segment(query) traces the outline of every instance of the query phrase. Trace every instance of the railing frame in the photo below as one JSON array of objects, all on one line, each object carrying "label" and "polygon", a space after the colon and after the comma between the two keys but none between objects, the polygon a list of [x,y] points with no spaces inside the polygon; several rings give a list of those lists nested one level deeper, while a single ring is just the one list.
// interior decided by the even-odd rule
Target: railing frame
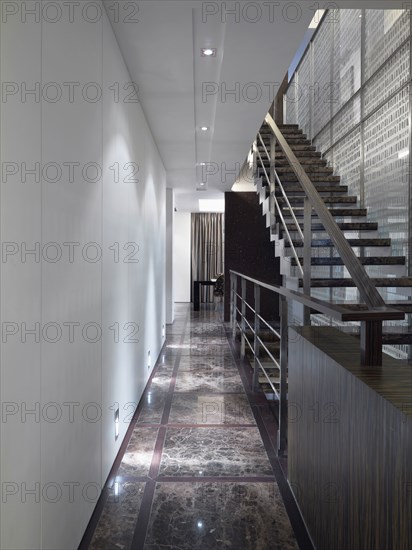
[{"label": "railing frame", "polygon": [[[279,424],[278,439],[278,454],[282,455],[286,452],[287,440],[287,402],[288,340],[288,302],[296,301],[302,304],[311,311],[323,313],[343,322],[358,321],[364,322],[372,334],[366,333],[366,340],[361,350],[361,361],[363,365],[365,350],[368,356],[373,355],[379,360],[379,354],[376,350],[372,353],[369,347],[375,345],[377,340],[382,342],[382,334],[379,335],[383,320],[398,320],[404,318],[404,313],[395,309],[384,307],[360,311],[352,311],[341,305],[333,304],[281,286],[268,284],[230,269],[230,286],[231,290],[230,303],[232,336],[234,340],[239,329],[241,338],[241,358],[245,357],[245,344],[247,343],[252,352],[254,358],[253,389],[257,389],[260,371],[265,376],[279,402],[278,420]],[[280,333],[261,316],[261,296],[260,291],[263,287],[279,295],[280,325]],[[266,347],[259,334],[263,322],[270,329],[280,341],[280,363],[276,360]],[[259,353],[262,346],[279,372],[279,392],[273,385],[259,358]],[[254,287],[254,302],[253,306],[247,302],[247,283],[252,283]],[[254,327],[250,324],[246,317],[247,307],[254,315]],[[249,340],[246,333],[247,326],[253,335],[253,346]],[[382,345],[380,345],[380,362],[374,365],[382,364]],[[237,292],[239,278],[241,282],[241,293]],[[361,341],[365,335],[361,332]],[[239,309],[238,300],[242,301]]]}]

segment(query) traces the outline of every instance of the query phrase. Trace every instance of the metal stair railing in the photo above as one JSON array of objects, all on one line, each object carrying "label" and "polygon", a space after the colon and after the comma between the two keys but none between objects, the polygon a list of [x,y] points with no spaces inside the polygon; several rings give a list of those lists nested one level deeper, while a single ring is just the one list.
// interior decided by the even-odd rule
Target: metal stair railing
[{"label": "metal stair railing", "polygon": [[[258,157],[270,190],[270,203],[273,201],[276,210],[288,239],[293,254],[302,277],[304,276],[304,271],[292,239],[291,237],[280,206],[275,195],[275,189],[272,185],[268,174],[257,146],[254,143],[254,150]],[[275,175],[277,183],[285,199],[286,204],[289,210],[303,242],[304,242],[304,236],[301,230],[291,205],[278,176],[275,170]],[[264,144],[260,134],[258,134],[260,140],[265,150],[270,162],[270,156]]]},{"label": "metal stair railing", "polygon": [[[351,276],[360,294],[361,298],[365,303],[370,311],[383,311],[387,308],[385,302],[371,281],[365,269],[350,246],[341,230],[333,218],[310,178],[286,141],[284,137],[271,115],[267,113],[265,120],[301,185],[305,195],[304,212],[304,233],[303,238],[304,248],[303,255],[304,261],[303,270],[303,291],[305,295],[310,295],[311,246],[312,236],[311,221],[313,208],[329,236],[335,246],[344,264]],[[363,365],[382,365],[382,319],[365,319],[361,321],[361,357]],[[274,193],[270,192],[270,196],[280,210]],[[270,183],[270,178],[264,168],[265,176]],[[309,314],[307,309],[306,320]]]},{"label": "metal stair railing", "polygon": [[[364,322],[382,322],[382,320],[398,320],[404,318],[404,313],[387,307],[381,308],[374,308],[362,311],[354,311],[342,305],[334,304],[281,286],[268,284],[230,269],[230,323],[234,339],[239,329],[241,339],[240,352],[242,359],[245,355],[246,343],[251,350],[254,358],[253,386],[256,391],[258,385],[259,373],[262,371],[278,401],[279,411],[278,452],[280,456],[286,451],[287,431],[287,383],[288,355],[288,302],[297,301],[312,310],[329,316],[341,322],[359,321]],[[264,318],[261,314],[261,299],[260,292],[262,288],[267,289],[277,294],[280,300],[280,332],[273,328]],[[280,342],[280,359],[279,362],[267,348],[259,335],[262,321],[271,330]],[[262,345],[274,365],[279,371],[279,391],[275,388],[266,370],[259,359],[259,352]],[[254,303],[249,303],[247,297],[247,284],[252,284],[254,289]],[[254,342],[251,342],[246,332],[247,328],[252,332]],[[247,317],[247,311],[250,311],[249,321]]]}]

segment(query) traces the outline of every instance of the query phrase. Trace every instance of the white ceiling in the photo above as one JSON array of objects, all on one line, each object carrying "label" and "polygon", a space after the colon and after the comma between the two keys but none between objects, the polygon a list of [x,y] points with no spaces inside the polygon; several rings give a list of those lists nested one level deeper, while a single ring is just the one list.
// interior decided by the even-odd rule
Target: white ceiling
[{"label": "white ceiling", "polygon": [[[402,7],[402,0],[315,2],[310,0],[269,2],[260,0],[250,1],[205,2],[198,0],[147,0],[138,2],[137,23],[111,23],[132,78],[138,84],[140,101],[167,171],[167,185],[175,189],[176,208],[181,211],[198,211],[198,198],[217,198],[232,187],[258,129],[273,99],[273,91],[283,78],[314,14],[314,4],[321,9],[324,5],[354,8],[391,8]],[[201,57],[201,47],[217,48],[217,57]],[[238,9],[239,17],[228,13],[225,18],[224,5],[228,9]],[[199,130],[204,124],[210,128],[206,133]],[[236,89],[241,92],[237,97],[229,92]],[[207,162],[206,167],[201,167],[200,162]]]}]

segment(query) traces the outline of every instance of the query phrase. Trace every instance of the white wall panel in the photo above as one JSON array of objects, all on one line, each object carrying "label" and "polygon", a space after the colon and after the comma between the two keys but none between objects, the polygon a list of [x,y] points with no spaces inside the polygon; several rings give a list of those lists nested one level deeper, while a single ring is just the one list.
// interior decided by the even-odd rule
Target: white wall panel
[{"label": "white wall panel", "polygon": [[191,213],[178,212],[175,214],[174,227],[174,280],[175,302],[190,302],[191,288],[190,289],[191,281]]},{"label": "white wall panel", "polygon": [[[139,102],[125,101],[132,88],[127,86],[131,80],[103,8],[98,22],[92,23],[74,8],[74,20],[70,20],[68,10],[61,1],[62,17],[53,24],[43,16],[38,23],[22,23],[20,13],[1,26],[1,81],[39,82],[46,95],[42,100],[23,103],[18,93],[1,105],[1,161],[39,163],[43,170],[37,183],[21,183],[20,170],[1,187],[1,240],[19,243],[56,243],[46,249],[49,257],[22,263],[18,253],[1,264],[1,321],[15,321],[20,332],[22,323],[39,323],[41,329],[52,323],[39,339],[22,344],[19,333],[1,344],[1,402],[17,402],[20,414],[21,403],[47,405],[40,419],[23,423],[18,413],[1,426],[1,481],[14,481],[18,493],[2,504],[1,547],[12,550],[35,549],[76,549],[90,518],[100,488],[105,481],[164,340],[165,310],[165,172]],[[34,495],[21,502],[22,485],[39,487],[40,499]],[[120,410],[120,435],[115,440],[114,411],[116,402]],[[55,250],[63,252],[58,261],[50,261]],[[59,328],[63,331],[57,342],[50,342]],[[103,95],[92,102],[95,90]],[[72,336],[69,332],[68,323],[74,323]],[[67,243],[73,243],[71,259]],[[92,261],[97,250],[103,255]],[[150,370],[147,354],[152,353]],[[54,95],[56,91],[62,91],[62,98]],[[119,97],[113,95],[119,85]]]},{"label": "white wall panel", "polygon": [[[22,341],[24,322],[29,329],[39,322],[41,311],[41,264],[36,256],[28,255],[24,263],[21,254],[25,246],[32,250],[41,240],[41,191],[40,172],[41,148],[40,130],[41,118],[41,106],[37,97],[22,94],[23,89],[34,88],[41,78],[41,23],[24,24],[18,16],[0,23],[0,67],[3,90],[10,89],[10,95],[3,94],[0,109],[1,121],[0,156],[2,171],[0,225],[3,252],[10,246],[12,254],[4,256],[1,263],[1,316],[3,341],[1,345],[1,399],[2,403],[1,442],[1,479],[3,491],[1,505],[1,548],[39,549],[41,533],[41,512],[38,497],[40,466],[40,417],[38,405],[41,399],[41,359],[39,338],[34,335]],[[22,172],[26,167],[36,171],[23,182]],[[37,494],[25,496],[26,490],[35,489]],[[7,336],[6,330],[17,330],[14,335]],[[37,410],[37,414],[25,414],[30,410]]]}]

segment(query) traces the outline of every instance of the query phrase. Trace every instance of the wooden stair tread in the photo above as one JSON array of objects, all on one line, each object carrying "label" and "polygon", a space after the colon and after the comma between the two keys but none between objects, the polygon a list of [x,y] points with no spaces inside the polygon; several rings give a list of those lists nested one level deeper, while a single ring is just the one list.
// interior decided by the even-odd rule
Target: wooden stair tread
[{"label": "wooden stair tread", "polygon": [[[358,258],[362,265],[368,266],[379,265],[405,265],[406,261],[405,256],[379,256],[365,257],[363,256]],[[343,266],[344,264],[343,260],[339,257],[327,258],[329,257],[311,257],[311,266]],[[291,266],[297,266],[296,258],[292,257],[291,260]],[[300,260],[301,265],[303,265],[303,257]]]},{"label": "wooden stair tread", "polygon": [[[364,246],[379,247],[384,246],[382,247],[390,246],[392,240],[385,238],[366,238],[352,239],[350,238],[346,240],[350,245],[355,247]],[[329,247],[334,245],[331,239],[312,239],[311,247]],[[303,242],[299,240],[292,239],[292,242],[295,247],[303,247]],[[290,243],[285,241],[285,247],[291,247]]]},{"label": "wooden stair tread", "polygon": [[[311,278],[311,285],[313,288],[344,287],[354,287],[356,286],[351,278]],[[371,282],[377,287],[412,287],[412,277],[404,277],[400,278],[370,278]],[[303,280],[299,279],[299,286],[303,287]]]},{"label": "wooden stair tread", "polygon": [[[364,231],[362,230],[370,231],[374,231],[378,229],[378,222],[338,222],[337,224],[340,229],[344,231]],[[312,231],[324,231],[324,226],[320,223],[312,223]],[[286,225],[289,231],[292,230],[292,231],[297,229],[294,223],[287,223]],[[301,229],[303,230],[303,224],[299,224]]]},{"label": "wooden stair tread", "polygon": [[[313,184],[319,193],[335,193],[339,192],[344,193],[348,191],[348,186],[344,185],[331,185],[327,183],[321,183],[317,182]],[[301,186],[293,184],[284,184],[283,186],[286,193],[300,193],[305,194]],[[276,195],[282,196],[280,189],[276,188]]]},{"label": "wooden stair tread", "polygon": [[[321,159],[323,155],[319,152],[315,150],[302,150],[304,151],[299,151],[295,152],[295,155],[298,159],[300,161],[303,159],[308,159],[312,158]],[[280,159],[287,159],[283,151],[276,150],[278,151],[275,151],[275,160]]]},{"label": "wooden stair tread", "polygon": [[[308,174],[312,182],[340,182],[341,180],[340,176],[324,174]],[[282,183],[287,182],[298,182],[298,179],[294,172],[286,173],[281,175],[280,179]]]},{"label": "wooden stair tread", "polygon": [[[412,313],[412,301],[406,300],[402,300],[396,301],[387,301],[386,306],[392,309],[398,309],[407,313]],[[339,305],[349,311],[364,311],[368,310],[367,304],[355,303],[344,302],[338,301],[334,301],[330,303]]]},{"label": "wooden stair tread", "polygon": [[[349,217],[354,216],[365,217],[367,214],[367,208],[330,208],[329,211],[332,216],[341,217]],[[293,210],[296,217],[303,217],[304,213],[302,208],[297,208]],[[284,217],[288,217],[289,210],[286,208],[282,208]],[[312,211],[312,217],[317,217],[316,213]],[[289,215],[290,218],[290,212]]]},{"label": "wooden stair tread", "polygon": [[[357,204],[357,196],[351,196],[345,195],[343,196],[326,196],[322,197],[323,201],[327,204]],[[289,196],[288,199],[290,204],[298,204],[303,202],[305,197],[303,196]],[[286,203],[286,199],[282,196],[277,199],[279,203]]]}]

